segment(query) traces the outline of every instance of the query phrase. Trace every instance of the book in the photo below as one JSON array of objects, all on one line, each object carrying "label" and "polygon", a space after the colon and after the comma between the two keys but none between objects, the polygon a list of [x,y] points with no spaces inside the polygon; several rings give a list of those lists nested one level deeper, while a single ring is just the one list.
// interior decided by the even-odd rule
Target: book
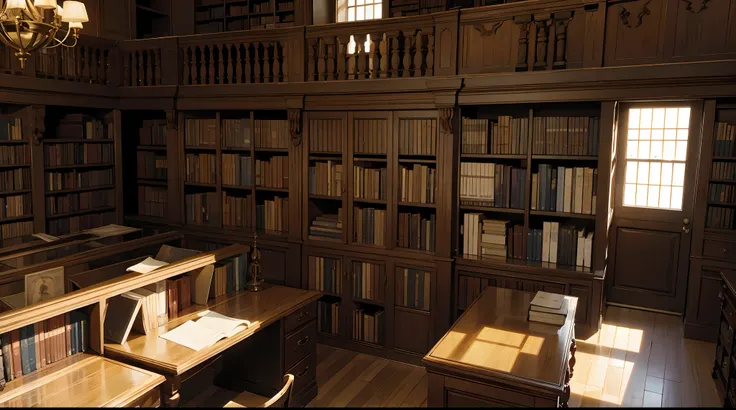
[{"label": "book", "polygon": [[125,293],[108,300],[107,310],[104,323],[104,336],[106,340],[112,343],[122,344],[126,342],[130,332],[141,308],[143,298],[140,295],[130,292]]},{"label": "book", "polygon": [[195,321],[190,320],[170,331],[159,336],[159,337],[184,346],[196,351],[199,351],[213,345],[221,339],[230,337],[247,328],[250,326],[250,321],[231,318],[212,311],[208,311],[200,316],[200,318]]},{"label": "book", "polygon": [[551,314],[542,312],[534,311],[529,311],[528,320],[531,321],[543,323],[560,326],[564,324],[566,320],[566,316]]},{"label": "book", "polygon": [[565,299],[564,295],[541,291],[538,291],[535,296],[530,303],[530,306],[539,307],[549,309],[560,309],[562,306]]},{"label": "book", "polygon": [[131,272],[135,272],[145,274],[162,267],[168,265],[169,263],[162,261],[160,261],[150,257],[148,257],[137,264],[134,265],[127,268],[126,271]]}]

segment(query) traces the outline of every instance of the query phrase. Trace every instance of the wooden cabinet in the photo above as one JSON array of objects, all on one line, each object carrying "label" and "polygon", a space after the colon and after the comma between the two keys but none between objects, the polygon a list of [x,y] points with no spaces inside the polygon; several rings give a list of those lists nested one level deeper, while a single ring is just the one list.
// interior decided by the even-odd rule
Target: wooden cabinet
[{"label": "wooden cabinet", "polygon": [[724,407],[733,407],[736,403],[736,361],[733,356],[734,352],[734,329],[736,329],[736,293],[734,289],[736,282],[736,272],[732,271],[722,272],[721,277],[724,282],[719,294],[720,308],[720,313],[718,317],[715,360],[712,375],[716,382],[715,384],[719,393],[724,400]]},{"label": "wooden cabinet", "polygon": [[692,258],[690,266],[688,297],[685,319],[685,337],[715,342],[718,331],[718,314],[720,306],[718,296],[722,289],[721,272],[730,266],[721,262],[714,262],[699,258]]}]

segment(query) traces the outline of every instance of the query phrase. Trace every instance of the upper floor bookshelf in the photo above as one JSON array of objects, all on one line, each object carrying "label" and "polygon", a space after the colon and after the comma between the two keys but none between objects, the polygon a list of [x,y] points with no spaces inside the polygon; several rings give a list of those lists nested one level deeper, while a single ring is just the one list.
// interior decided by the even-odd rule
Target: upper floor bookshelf
[{"label": "upper floor bookshelf", "polygon": [[24,130],[24,110],[11,106],[4,106],[0,111],[0,239],[7,239],[27,235],[34,232],[32,197],[31,147],[29,143],[29,139]]},{"label": "upper floor bookshelf", "polygon": [[240,30],[262,29],[292,27],[298,25],[304,24],[301,18],[302,0],[195,0],[195,34]]}]

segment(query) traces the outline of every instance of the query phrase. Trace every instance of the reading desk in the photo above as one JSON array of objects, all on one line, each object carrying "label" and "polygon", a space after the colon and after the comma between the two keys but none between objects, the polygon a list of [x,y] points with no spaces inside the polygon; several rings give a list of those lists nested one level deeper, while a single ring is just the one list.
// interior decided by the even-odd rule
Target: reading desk
[{"label": "reading desk", "polygon": [[[217,384],[226,383],[232,390],[243,389],[266,396],[273,395],[281,386],[281,379],[285,373],[292,373],[295,377],[293,396],[294,405],[305,405],[316,395],[316,300],[321,296],[320,292],[267,284],[262,292],[241,291],[210,301],[207,307],[194,305],[167,324],[145,335],[131,335],[125,344],[105,344],[104,349],[106,356],[164,375],[166,379],[162,387],[163,405],[175,407],[183,396],[192,397],[189,387],[182,388],[182,384],[205,372],[205,368],[222,366],[217,372],[220,380]],[[233,318],[249,320],[251,324],[247,329],[202,350],[196,351],[164,339],[159,336],[189,320],[197,320],[198,314],[208,309]],[[199,386],[192,386],[192,392]]]}]

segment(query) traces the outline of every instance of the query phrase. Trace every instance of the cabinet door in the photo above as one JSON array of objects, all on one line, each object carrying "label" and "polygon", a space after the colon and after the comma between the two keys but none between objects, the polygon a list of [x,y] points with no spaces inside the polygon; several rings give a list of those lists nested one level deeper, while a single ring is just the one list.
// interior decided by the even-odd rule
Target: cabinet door
[{"label": "cabinet door", "polygon": [[396,349],[424,355],[430,349],[431,337],[434,333],[432,314],[435,290],[434,280],[436,276],[434,270],[424,267],[408,265],[397,263],[394,272],[393,288],[394,300],[394,345]]},{"label": "cabinet door", "polygon": [[344,304],[349,307],[347,322],[349,326],[349,339],[375,346],[389,346],[392,340],[392,330],[389,324],[393,323],[392,297],[388,285],[390,275],[385,261],[366,258],[349,258],[347,267],[349,287],[344,294],[350,300]]},{"label": "cabinet door", "polygon": [[686,337],[709,341],[716,341],[719,320],[720,302],[718,295],[722,288],[720,272],[724,269],[699,259],[693,259],[691,263],[687,308],[685,322],[685,331]]},{"label": "cabinet door", "polygon": [[345,289],[349,289],[349,284],[346,279],[344,261],[342,256],[314,251],[304,251],[304,268],[303,281],[308,289],[322,291],[323,295],[317,303],[317,324],[318,332],[325,337],[345,338],[346,333],[344,307],[346,303],[345,296]]}]

